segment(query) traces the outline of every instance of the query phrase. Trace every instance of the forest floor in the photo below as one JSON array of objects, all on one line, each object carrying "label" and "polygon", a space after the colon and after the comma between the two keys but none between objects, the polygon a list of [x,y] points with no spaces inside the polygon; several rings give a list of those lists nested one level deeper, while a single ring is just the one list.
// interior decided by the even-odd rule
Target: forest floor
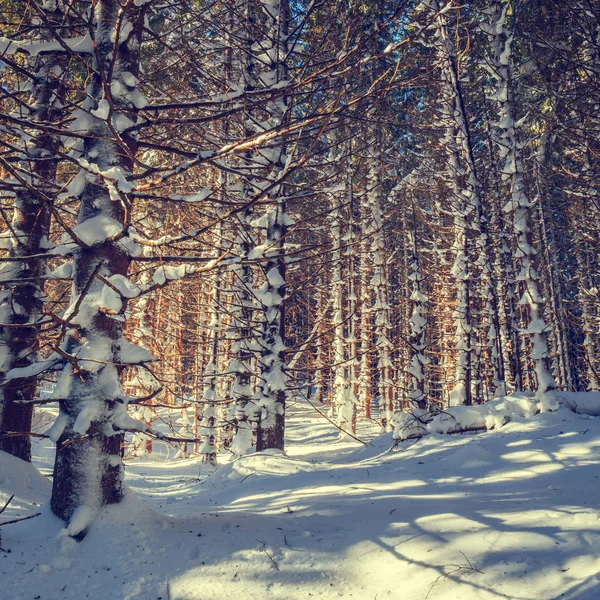
[{"label": "forest floor", "polygon": [[286,456],[275,452],[249,456],[223,466],[211,475],[195,458],[173,461],[141,459],[127,464],[127,482],[132,491],[121,505],[107,509],[80,544],[60,534],[64,524],[50,514],[47,504],[50,490],[48,449],[39,444],[36,462],[42,473],[10,456],[0,454],[0,502],[15,493],[15,498],[0,521],[42,510],[39,517],[2,528],[2,547],[11,553],[0,553],[1,600],[220,600],[337,598],[363,600],[490,600],[500,598],[519,600],[598,600],[600,594],[600,418],[579,416],[564,409],[509,423],[499,431],[470,435],[431,435],[417,442],[403,442],[398,451],[390,452],[391,435],[377,436],[364,428],[359,433],[371,442],[366,447],[353,440],[337,441],[337,430],[304,403],[289,407]]}]

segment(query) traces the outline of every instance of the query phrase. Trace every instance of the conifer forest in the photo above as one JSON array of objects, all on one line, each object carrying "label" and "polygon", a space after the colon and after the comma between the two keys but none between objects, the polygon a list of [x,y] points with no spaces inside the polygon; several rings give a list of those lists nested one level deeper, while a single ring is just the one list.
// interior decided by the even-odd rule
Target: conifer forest
[{"label": "conifer forest", "polygon": [[0,0],[0,599],[229,600],[236,593],[247,599],[466,600],[597,600],[600,593],[600,1],[591,0]]}]

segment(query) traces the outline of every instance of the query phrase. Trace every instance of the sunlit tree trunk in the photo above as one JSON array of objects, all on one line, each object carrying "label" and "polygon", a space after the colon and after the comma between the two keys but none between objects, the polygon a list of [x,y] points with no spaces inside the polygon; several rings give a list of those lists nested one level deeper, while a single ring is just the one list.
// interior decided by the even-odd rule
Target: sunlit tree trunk
[{"label": "sunlit tree trunk", "polygon": [[[286,188],[284,184],[275,184],[269,195],[272,205],[261,226],[265,231],[265,241],[266,251],[262,254],[265,260],[262,266],[266,280],[257,293],[261,306],[261,321],[258,341],[260,374],[255,402],[259,411],[257,427],[257,451],[273,448],[283,450],[284,442],[286,391],[285,358],[285,326],[284,299],[286,292],[286,261],[284,243],[289,221],[286,209]],[[261,42],[267,58],[266,70],[262,80],[274,84],[285,82],[288,74],[286,65],[288,46],[290,7],[287,0],[273,3],[268,0],[261,0],[267,23],[268,37]],[[288,160],[285,140],[277,140],[274,146],[268,146],[258,151],[268,165],[269,180],[276,180],[284,174]],[[271,127],[279,127],[284,123],[288,113],[287,99],[279,98],[267,103],[268,122]]]},{"label": "sunlit tree trunk", "polygon": [[[47,251],[52,202],[57,191],[56,176],[60,138],[42,129],[34,128],[21,134],[20,169],[14,171],[13,180],[16,187],[12,220],[7,231],[9,248],[8,256],[15,260],[3,264],[0,274],[0,323],[7,325],[0,328],[0,380],[4,384],[0,388],[0,433],[0,449],[27,461],[31,461],[31,439],[28,434],[31,430],[35,394],[37,387],[37,376],[29,370],[38,359],[41,331],[38,324],[42,317],[44,298],[44,282],[42,277],[46,275],[46,260],[39,257]],[[31,95],[29,104],[20,107],[21,118],[36,123],[53,123],[64,113],[62,79],[65,59],[60,52],[45,52],[30,61],[35,78],[31,83]],[[57,4],[54,8],[45,5],[43,9],[45,18],[51,26],[61,28],[63,16]],[[52,39],[52,32],[42,29],[42,39]],[[9,431],[18,435],[4,437]],[[7,379],[6,374],[15,369]]]},{"label": "sunlit tree trunk", "polygon": [[[131,3],[122,8],[116,0],[99,0],[93,11],[92,25],[96,44],[92,75],[88,92],[93,103],[91,124],[85,134],[82,162],[86,170],[77,225],[74,229],[78,245],[74,252],[72,300],[64,316],[79,330],[72,332],[63,349],[67,362],[54,393],[60,397],[60,413],[51,434],[57,445],[51,502],[52,511],[65,521],[71,521],[67,531],[72,535],[83,535],[99,509],[105,505],[119,502],[123,496],[123,466],[119,456],[122,437],[119,432],[128,422],[119,381],[121,365],[149,359],[149,353],[126,342],[123,336],[123,300],[102,282],[104,278],[120,289],[128,289],[127,275],[132,256],[140,250],[129,236],[133,160],[138,140],[126,131],[134,122],[139,103],[135,91],[145,7],[138,7]],[[105,173],[107,178],[94,178],[92,173]]]}]

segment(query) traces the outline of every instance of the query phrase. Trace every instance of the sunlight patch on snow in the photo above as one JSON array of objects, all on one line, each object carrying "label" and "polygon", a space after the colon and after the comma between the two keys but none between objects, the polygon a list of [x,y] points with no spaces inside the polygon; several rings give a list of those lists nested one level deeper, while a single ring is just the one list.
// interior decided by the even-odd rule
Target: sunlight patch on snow
[{"label": "sunlight patch on snow", "polygon": [[430,515],[416,520],[416,524],[425,532],[429,532],[436,537],[441,534],[449,533],[453,534],[476,531],[488,527],[479,522],[454,513],[443,513]]},{"label": "sunlight patch on snow", "polygon": [[528,445],[532,443],[530,439],[526,439],[524,440],[519,440],[514,442],[510,442],[506,444],[506,447],[510,447],[523,446]]},{"label": "sunlight patch on snow", "polygon": [[518,526],[531,527],[538,527],[553,529],[559,528],[562,533],[569,531],[580,531],[586,529],[600,534],[600,511],[593,509],[584,509],[578,506],[558,506],[552,509],[540,510],[533,509],[514,512],[489,514],[494,518],[502,520],[508,526],[513,528]]},{"label": "sunlight patch on snow", "polygon": [[545,464],[533,465],[525,469],[520,469],[512,471],[498,471],[497,473],[482,477],[477,480],[478,483],[486,483],[484,484],[498,483],[512,481],[527,480],[536,476],[545,475],[559,471],[564,468],[560,464],[552,463],[543,463]]},{"label": "sunlight patch on snow", "polygon": [[[386,498],[407,497],[409,496],[393,493],[385,494],[381,492],[393,492],[409,488],[427,486],[427,482],[420,480],[405,480],[396,482],[378,483],[376,487],[346,484],[304,487],[297,489],[292,488],[280,490],[277,496],[271,490],[264,493],[245,496],[235,500],[233,504],[243,503],[249,506],[253,503],[258,507],[267,503],[277,509],[289,505],[291,501],[305,500],[322,497],[330,498],[341,495],[348,496],[362,496],[366,493],[376,493],[378,498]],[[418,497],[425,498],[429,496],[424,495]],[[437,493],[435,497],[441,497]]]},{"label": "sunlight patch on snow", "polygon": [[[560,461],[573,458],[579,458],[583,457],[590,458],[594,457],[594,463],[598,459],[594,456],[592,448],[584,444],[570,444],[564,446],[559,450],[551,454],[555,459]],[[588,461],[583,461],[584,463]]]},{"label": "sunlight patch on snow", "polygon": [[500,456],[500,458],[511,462],[520,463],[545,462],[552,462],[552,457],[540,450],[530,450],[528,451],[520,451],[507,453]]}]

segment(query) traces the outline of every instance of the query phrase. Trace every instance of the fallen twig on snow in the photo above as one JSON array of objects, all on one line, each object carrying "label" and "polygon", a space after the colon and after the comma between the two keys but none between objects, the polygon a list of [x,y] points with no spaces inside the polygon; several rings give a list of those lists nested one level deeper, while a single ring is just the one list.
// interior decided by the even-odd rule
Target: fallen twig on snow
[{"label": "fallen twig on snow", "polygon": [[[22,517],[1,523],[0,522],[0,526],[11,524],[30,519],[41,515],[41,513],[39,512],[25,517]],[[10,496],[10,497],[0,511],[0,515],[4,512],[14,498],[14,494]]]},{"label": "fallen twig on snow", "polygon": [[23,521],[28,520],[39,516],[43,513],[39,512],[28,516],[19,518],[1,523],[0,522],[0,527],[6,525],[12,524]]},{"label": "fallen twig on snow", "polygon": [[340,431],[349,436],[355,440],[368,447],[368,443],[360,439],[351,433],[341,427],[321,411],[306,397],[307,402],[323,417],[333,425]]},{"label": "fallen twig on snow", "polygon": [[446,579],[452,575],[458,572],[463,571],[471,571],[479,573],[484,575],[484,572],[474,567],[466,555],[461,551],[460,552],[463,556],[468,564],[468,566],[452,564],[448,565],[444,565],[444,567],[455,567],[454,570],[442,574],[437,577],[433,582],[430,588],[425,597],[425,600],[428,598],[435,585],[439,582],[440,579]]},{"label": "fallen twig on snow", "polygon": [[6,509],[10,503],[13,499],[14,498],[14,494],[10,496],[10,497],[5,504],[1,510],[0,508],[0,514],[2,514]]},{"label": "fallen twig on snow", "polygon": [[271,554],[267,551],[266,547],[267,543],[268,542],[260,540],[256,539],[262,546],[261,551],[262,551],[266,554],[279,573],[280,569],[277,563]]}]

